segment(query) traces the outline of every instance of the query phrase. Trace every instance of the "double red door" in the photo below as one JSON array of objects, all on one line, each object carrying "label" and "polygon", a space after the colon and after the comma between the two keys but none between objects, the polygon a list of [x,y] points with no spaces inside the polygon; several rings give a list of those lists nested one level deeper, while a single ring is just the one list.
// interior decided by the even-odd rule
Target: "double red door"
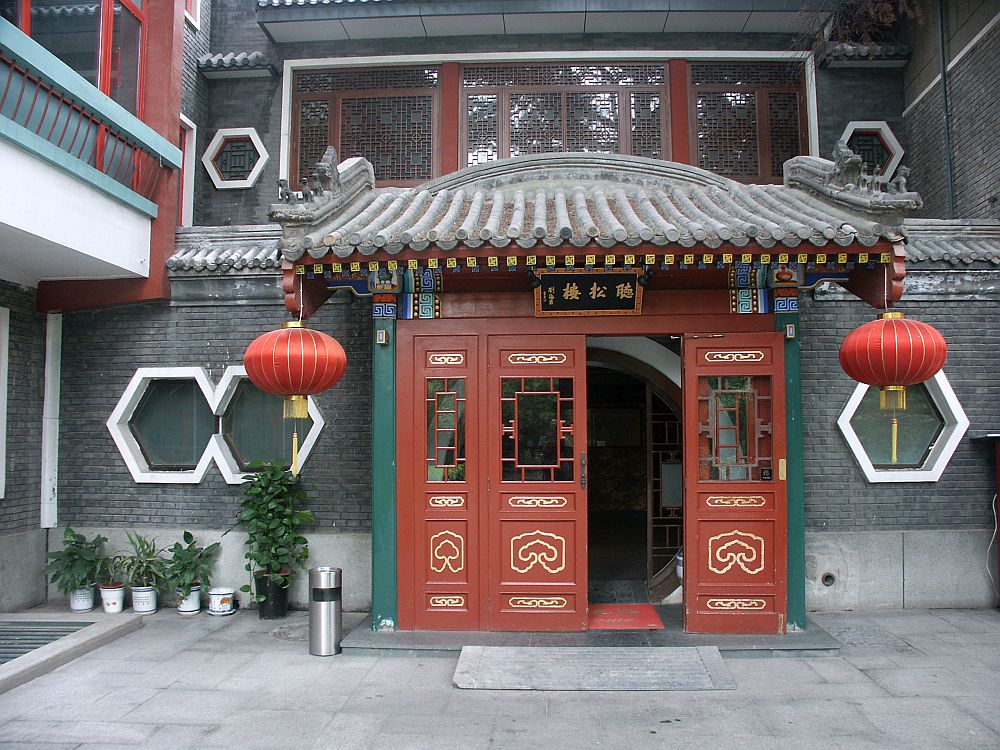
[{"label": "double red door", "polygon": [[585,338],[577,335],[405,335],[400,338],[400,395],[398,520],[400,626],[405,629],[570,631],[585,629],[587,615]]}]

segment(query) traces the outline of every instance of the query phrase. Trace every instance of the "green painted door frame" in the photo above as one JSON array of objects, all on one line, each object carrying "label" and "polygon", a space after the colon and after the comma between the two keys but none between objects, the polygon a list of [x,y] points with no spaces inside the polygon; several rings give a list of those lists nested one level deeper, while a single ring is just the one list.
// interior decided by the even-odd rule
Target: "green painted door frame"
[{"label": "green painted door frame", "polygon": [[395,630],[398,624],[396,522],[396,321],[392,319],[375,319],[373,323],[372,362],[372,509],[371,513],[372,535],[372,629],[376,631]]},{"label": "green painted door frame", "polygon": [[797,312],[775,314],[776,330],[785,333],[784,357],[785,365],[787,465],[787,625],[790,630],[806,628],[805,603],[805,534],[804,511],[804,454],[802,417],[803,413],[801,389],[801,360],[798,340],[799,316]]}]

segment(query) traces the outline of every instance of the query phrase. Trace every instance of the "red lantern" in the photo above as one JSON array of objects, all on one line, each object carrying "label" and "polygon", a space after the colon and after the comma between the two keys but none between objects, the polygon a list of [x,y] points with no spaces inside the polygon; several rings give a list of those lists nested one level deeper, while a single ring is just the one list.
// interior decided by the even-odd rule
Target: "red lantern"
[{"label": "red lantern", "polygon": [[880,387],[880,405],[882,409],[906,410],[906,386],[921,383],[933,377],[944,365],[947,355],[947,346],[941,334],[931,326],[922,322],[904,319],[904,313],[891,311],[882,314],[881,319],[867,323],[848,334],[840,348],[840,363],[845,372],[856,381]]},{"label": "red lantern", "polygon": [[244,359],[247,376],[261,390],[285,397],[284,418],[303,419],[308,416],[307,396],[328,389],[338,382],[346,368],[346,355],[342,346],[333,338],[323,333],[305,328],[301,321],[283,323],[280,330],[265,333],[252,342],[245,352]]}]

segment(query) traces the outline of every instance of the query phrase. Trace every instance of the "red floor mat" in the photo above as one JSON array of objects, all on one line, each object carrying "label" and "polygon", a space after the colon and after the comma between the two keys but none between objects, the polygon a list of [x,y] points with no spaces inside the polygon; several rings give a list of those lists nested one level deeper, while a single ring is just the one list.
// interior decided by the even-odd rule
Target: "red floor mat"
[{"label": "red floor mat", "polygon": [[665,628],[654,607],[650,604],[591,604],[589,612],[588,625],[589,630],[655,630]]}]

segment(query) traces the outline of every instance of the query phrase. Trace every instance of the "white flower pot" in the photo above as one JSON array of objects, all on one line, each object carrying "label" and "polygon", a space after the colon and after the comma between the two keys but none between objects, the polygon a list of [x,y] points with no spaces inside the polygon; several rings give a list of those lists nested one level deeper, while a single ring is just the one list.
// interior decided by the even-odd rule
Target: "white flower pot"
[{"label": "white flower pot", "polygon": [[157,590],[153,587],[131,587],[131,591],[132,607],[134,612],[139,614],[154,613],[157,609]]},{"label": "white flower pot", "polygon": [[104,610],[107,613],[120,613],[123,611],[125,595],[124,590],[124,586],[110,587],[100,586],[100,592]]},{"label": "white flower pot", "polygon": [[190,593],[187,597],[182,596],[180,588],[175,590],[177,598],[177,613],[183,615],[195,615],[199,613],[201,609],[201,602],[200,598],[201,590],[201,586],[192,586]]},{"label": "white flower pot", "polygon": [[69,602],[70,610],[74,612],[88,612],[94,609],[95,594],[92,586],[74,589],[69,592]]},{"label": "white flower pot", "polygon": [[209,603],[208,612],[210,615],[223,616],[230,615],[235,612],[235,589],[228,587],[214,587],[209,590]]}]

